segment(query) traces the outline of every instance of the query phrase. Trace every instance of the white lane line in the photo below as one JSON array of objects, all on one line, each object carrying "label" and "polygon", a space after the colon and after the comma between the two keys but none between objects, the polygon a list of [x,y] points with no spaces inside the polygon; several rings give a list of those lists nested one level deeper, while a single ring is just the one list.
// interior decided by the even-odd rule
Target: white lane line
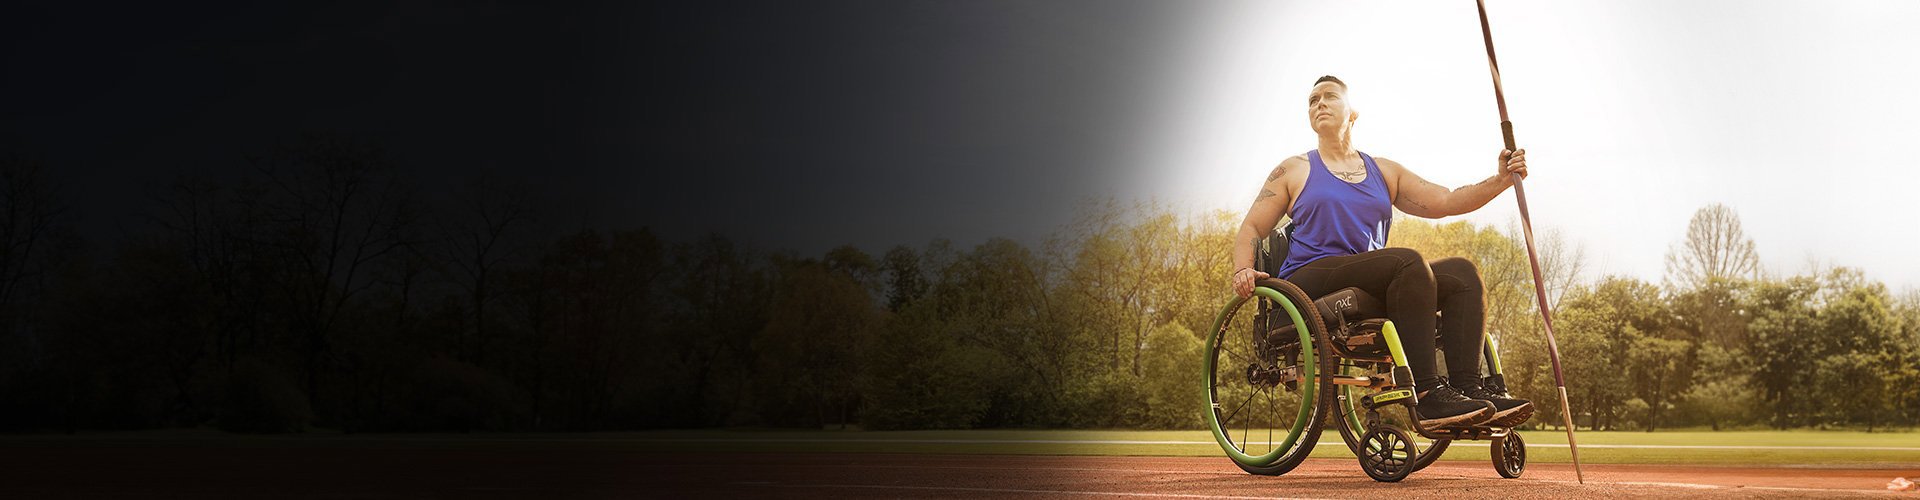
[{"label": "white lane line", "polygon": [[1013,488],[949,487],[923,486],[828,484],[797,484],[795,485],[779,485],[784,487],[815,488],[891,489],[908,490],[969,492],[980,493],[1017,493],[1047,495],[1079,495],[1113,497],[1187,498],[1196,498],[1254,500],[1308,500],[1304,497],[1231,496],[1203,494],[1155,493],[1102,491],[1019,489]]},{"label": "white lane line", "polygon": [[1868,495],[1884,494],[1893,495],[1903,495],[1907,492],[1900,492],[1881,489],[1828,489],[1785,487],[1759,486],[1741,486],[1740,489],[1766,490],[1773,491],[1808,492],[1820,492],[1824,493],[1839,492],[1844,492]]},{"label": "white lane line", "polygon": [[[641,438],[628,441],[645,442],[729,443],[849,443],[872,444],[1066,444],[1089,445],[1217,445],[1212,441],[1085,440],[1027,440],[1005,439],[859,439],[772,438],[760,439],[720,438],[672,438],[650,439]],[[1702,445],[1587,444],[1579,447],[1599,449],[1706,449],[1729,450],[1846,451],[1920,451],[1920,447],[1822,446]],[[1490,443],[1453,441],[1450,447],[1487,447]],[[1556,448],[1568,448],[1567,444],[1547,443],[1529,443],[1527,447]],[[1344,442],[1320,442],[1315,446],[1345,446]]]},{"label": "white lane line", "polygon": [[1726,487],[1722,486],[1688,483],[1662,482],[1622,481],[1624,482],[1610,482],[1604,484],[1669,487],[1699,489],[1721,489]]},{"label": "white lane line", "polygon": [[[1225,475],[1240,476],[1245,474],[1234,472],[1177,471],[1099,468],[952,466],[913,466],[841,464],[791,464],[802,465],[865,468],[944,469],[1086,471],[1128,473],[1163,473]],[[1831,494],[1836,492],[1859,493],[1883,493],[1876,489],[1845,489],[1789,487],[1746,485],[1717,485],[1693,483],[1640,481],[1597,481],[1591,484],[1601,484],[1715,490],[1747,489],[1792,492],[1815,492]],[[1019,492],[1040,494],[1044,493],[1164,497],[1241,498],[1274,498],[1270,497],[1222,497],[1210,495],[1166,494],[1038,490],[987,489],[981,488],[869,485],[778,485],[788,487],[850,487],[873,488],[936,489]],[[1345,477],[1339,474],[1324,473],[1296,473],[1288,477]],[[1533,481],[1574,485],[1575,480],[1527,479]],[[1476,478],[1445,476],[1429,479],[1472,480]]]},{"label": "white lane line", "polygon": [[[1597,481],[1589,484],[1666,487],[1695,489],[1760,490],[1791,492],[1810,492],[1831,495],[1835,493],[1872,494],[1889,492],[1872,489],[1851,489],[1817,488],[1741,485],[1715,485],[1692,483],[1668,482],[1614,481]],[[1573,485],[1578,483],[1572,480],[1536,479],[1535,481]]]}]

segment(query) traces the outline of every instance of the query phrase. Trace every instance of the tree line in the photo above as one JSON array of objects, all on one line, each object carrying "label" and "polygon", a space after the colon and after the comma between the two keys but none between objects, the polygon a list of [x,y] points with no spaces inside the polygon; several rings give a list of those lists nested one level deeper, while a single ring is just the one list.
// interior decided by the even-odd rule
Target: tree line
[{"label": "tree line", "polygon": [[[1157,204],[1091,203],[1068,225],[1035,246],[999,238],[966,248],[942,239],[872,254],[848,245],[814,256],[748,247],[720,234],[674,242],[644,228],[557,230],[528,194],[508,181],[478,175],[441,199],[428,196],[374,146],[339,138],[311,138],[253,158],[254,174],[233,181],[182,178],[155,193],[154,229],[98,248],[72,234],[40,162],[9,156],[0,170],[0,429],[39,431],[210,426],[242,432],[569,431],[728,426],[895,429],[1009,427],[1200,428],[1202,335],[1226,300],[1230,239],[1240,218],[1224,210],[1191,216]],[[1710,207],[1675,247],[1667,279],[1659,285],[1621,276],[1583,281],[1581,249],[1547,232],[1543,257],[1578,425],[1616,430],[1679,426],[1911,427],[1920,420],[1920,297],[1893,294],[1855,269],[1835,268],[1788,278],[1764,276],[1730,209]],[[1401,218],[1391,244],[1473,259],[1485,274],[1489,329],[1499,336],[1511,386],[1547,411],[1536,422],[1559,422],[1524,250],[1511,229]]]}]

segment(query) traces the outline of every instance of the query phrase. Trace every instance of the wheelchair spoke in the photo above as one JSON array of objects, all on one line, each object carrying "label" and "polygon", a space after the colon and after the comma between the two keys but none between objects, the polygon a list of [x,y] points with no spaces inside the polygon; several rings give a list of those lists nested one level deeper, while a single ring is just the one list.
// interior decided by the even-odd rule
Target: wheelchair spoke
[{"label": "wheelchair spoke", "polygon": [[1240,354],[1232,349],[1221,345],[1220,350],[1225,353],[1228,354],[1229,358],[1239,363],[1251,363],[1251,358]]},{"label": "wheelchair spoke", "polygon": [[1243,452],[1247,452],[1249,449],[1247,442],[1247,435],[1250,430],[1251,423],[1248,427],[1243,427],[1243,432],[1242,439],[1240,442],[1240,446]]},{"label": "wheelchair spoke", "polygon": [[[1258,391],[1248,392],[1247,399],[1246,399],[1230,413],[1222,419],[1223,424],[1233,421],[1233,417],[1237,415],[1242,410],[1246,408],[1247,404],[1251,402],[1253,397]],[[1244,436],[1242,441],[1244,444]]]},{"label": "wheelchair spoke", "polygon": [[[1277,412],[1277,404],[1274,399],[1272,392],[1268,392],[1267,398],[1269,405],[1269,410],[1267,414],[1270,417]],[[1267,442],[1270,449],[1274,446],[1273,435],[1273,429],[1278,426],[1277,422],[1267,425],[1268,431]]]}]

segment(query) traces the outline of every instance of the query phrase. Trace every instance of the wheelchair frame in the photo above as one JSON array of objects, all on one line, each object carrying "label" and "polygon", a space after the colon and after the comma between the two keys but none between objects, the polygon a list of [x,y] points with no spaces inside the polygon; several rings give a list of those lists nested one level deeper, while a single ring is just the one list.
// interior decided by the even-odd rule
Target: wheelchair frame
[{"label": "wheelchair frame", "polygon": [[[1382,482],[1397,481],[1435,461],[1453,440],[1491,440],[1490,455],[1495,469],[1502,477],[1517,478],[1524,472],[1526,453],[1524,440],[1510,428],[1490,426],[1431,428],[1419,425],[1413,379],[1396,325],[1383,318],[1346,319],[1345,312],[1360,310],[1353,304],[1322,304],[1322,300],[1356,300],[1344,290],[1313,299],[1291,283],[1271,278],[1260,280],[1251,297],[1232,300],[1217,316],[1209,335],[1205,368],[1207,419],[1215,440],[1237,466],[1252,474],[1277,475],[1290,471],[1310,454],[1328,418],[1335,419],[1343,439],[1369,477]],[[1250,427],[1242,429],[1237,445],[1227,421],[1240,414],[1264,390],[1271,406],[1280,390],[1299,395],[1298,407],[1285,438],[1275,444],[1269,427],[1269,452],[1251,454]],[[1249,394],[1242,406],[1228,412],[1220,398],[1222,375],[1235,382],[1243,365]],[[1395,405],[1405,406],[1412,432],[1433,442],[1423,453],[1405,430],[1383,419],[1380,409]],[[1483,354],[1487,383],[1505,384],[1495,336],[1488,332]],[[1259,303],[1250,331],[1232,332],[1232,320],[1249,299]],[[1277,234],[1262,245],[1258,266],[1265,269],[1277,260],[1269,250],[1277,240],[1284,245],[1284,235]],[[1252,344],[1243,355],[1225,345],[1232,335],[1246,335]],[[1242,358],[1230,366],[1221,366],[1229,355]],[[1360,301],[1372,299],[1355,289]],[[1333,311],[1335,318],[1324,318],[1322,311]],[[1354,369],[1373,373],[1349,374]]]}]

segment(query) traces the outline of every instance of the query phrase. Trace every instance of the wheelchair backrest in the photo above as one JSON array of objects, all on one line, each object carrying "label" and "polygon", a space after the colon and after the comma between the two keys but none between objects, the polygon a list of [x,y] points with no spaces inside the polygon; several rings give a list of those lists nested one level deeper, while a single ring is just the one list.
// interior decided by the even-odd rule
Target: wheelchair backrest
[{"label": "wheelchair backrest", "polygon": [[1290,220],[1277,227],[1265,238],[1260,243],[1256,252],[1255,269],[1276,277],[1280,268],[1285,262],[1288,256],[1290,247],[1290,235],[1295,226]]}]

